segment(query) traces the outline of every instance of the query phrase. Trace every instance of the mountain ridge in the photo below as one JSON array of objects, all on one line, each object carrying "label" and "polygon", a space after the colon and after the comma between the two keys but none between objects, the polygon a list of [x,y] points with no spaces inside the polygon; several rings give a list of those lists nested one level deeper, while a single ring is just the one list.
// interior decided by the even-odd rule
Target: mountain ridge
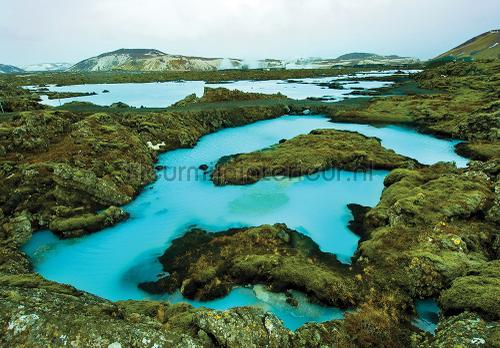
[{"label": "mountain ridge", "polygon": [[156,49],[128,49],[122,48],[117,50],[103,53],[97,56],[86,59],[74,65],[67,70],[72,71],[109,71],[116,70],[157,71],[176,70],[180,71],[195,70],[205,71],[206,70],[217,70],[217,67],[222,64],[223,58],[211,58],[184,56],[168,54]]},{"label": "mountain ridge", "polygon": [[187,56],[176,54],[168,54],[156,49],[121,49],[108,52],[83,60],[67,70],[72,71],[82,72],[119,70],[132,71],[188,71],[192,70],[201,71],[236,69],[285,69],[308,68],[328,68],[338,65],[344,66],[365,65],[406,65],[418,62],[418,59],[398,56],[394,55],[384,56],[371,53],[351,53],[335,58],[304,58],[290,61],[270,58],[258,60],[253,60],[234,58]]},{"label": "mountain ridge", "polygon": [[477,59],[500,58],[500,30],[494,29],[476,36],[449,50],[435,57],[434,60],[470,60]]},{"label": "mountain ridge", "polygon": [[24,70],[18,67],[11,65],[4,64],[0,64],[0,72],[1,74],[12,73],[20,73],[24,72]]}]

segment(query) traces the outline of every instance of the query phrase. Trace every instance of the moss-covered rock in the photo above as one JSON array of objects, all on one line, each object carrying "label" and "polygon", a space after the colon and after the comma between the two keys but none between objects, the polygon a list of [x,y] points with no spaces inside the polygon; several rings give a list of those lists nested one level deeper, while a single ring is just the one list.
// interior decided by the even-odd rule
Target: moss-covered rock
[{"label": "moss-covered rock", "polygon": [[125,317],[123,311],[115,304],[81,292],[69,287],[49,282],[34,275],[12,276],[0,275],[0,320],[1,324],[0,346],[77,346],[98,347],[107,346],[113,344],[123,346],[150,347],[154,345],[161,346],[204,346],[203,341],[189,336],[164,330],[160,322],[142,315],[135,317]]},{"label": "moss-covered rock", "polygon": [[23,245],[31,239],[32,233],[32,228],[28,211],[23,211],[21,214],[13,218],[8,222],[3,225],[3,229],[6,233],[6,238],[10,239],[11,242],[13,242],[13,245],[19,247]]},{"label": "moss-covered rock", "polygon": [[500,142],[484,142],[477,141],[475,142],[464,142],[460,143],[455,146],[456,152],[462,156],[470,158],[474,160],[486,161],[496,159],[498,160],[500,156]]},{"label": "moss-covered rock", "polygon": [[223,88],[213,88],[205,87],[203,97],[197,97],[196,94],[192,94],[186,97],[182,100],[174,104],[173,107],[183,107],[200,103],[214,103],[227,102],[259,100],[280,99],[286,100],[288,98],[280,93],[274,94],[250,93],[237,90],[230,90]]},{"label": "moss-covered rock", "polygon": [[292,341],[294,347],[309,348],[338,347],[343,347],[348,348],[355,347],[355,345],[352,341],[352,339],[346,331],[342,321],[338,320],[336,321],[332,321],[321,323],[309,323],[302,326],[296,330]]},{"label": "moss-covered rock", "polygon": [[471,347],[500,347],[500,325],[496,322],[486,322],[478,315],[470,312],[466,312],[459,315],[450,317],[441,321],[434,336],[429,337],[418,346],[424,348]]},{"label": "moss-covered rock", "polygon": [[453,314],[465,311],[473,311],[479,313],[490,320],[500,320],[500,260],[496,260],[486,264],[482,267],[470,272],[466,275],[458,278],[453,281],[450,288],[442,292],[440,296],[440,305],[446,313]]},{"label": "moss-covered rock", "polygon": [[112,206],[96,214],[86,214],[63,219],[64,218],[53,220],[48,227],[54,232],[64,238],[81,236],[88,233],[98,231],[106,227],[111,226],[128,218],[128,214],[123,209],[113,206]]},{"label": "moss-covered rock", "polygon": [[431,167],[412,171],[401,169],[394,170],[385,180],[386,187],[378,204],[365,215],[365,222],[369,235],[360,245],[357,254],[357,263],[382,287],[394,284],[405,289],[412,298],[421,298],[435,296],[448,287],[453,280],[485,266],[489,260],[495,257],[494,242],[498,233],[498,227],[486,217],[495,199],[494,186],[489,176],[481,172],[459,170],[448,165],[436,165]]},{"label": "moss-covered rock", "polygon": [[113,182],[99,178],[92,171],[81,169],[77,169],[65,164],[56,164],[53,169],[54,171],[54,182],[63,188],[89,195],[97,203],[103,205],[123,205],[127,203],[131,200],[131,197],[123,194],[117,189]]},{"label": "moss-covered rock", "polygon": [[236,184],[246,184],[253,183],[264,177],[273,176],[288,176],[293,177],[311,174],[331,168],[335,168],[356,171],[366,171],[374,169],[393,169],[399,167],[416,167],[420,165],[415,160],[399,155],[382,147],[379,139],[367,137],[355,132],[322,129],[312,131],[309,135],[301,135],[264,150],[246,154],[241,154],[224,158],[220,160],[212,174],[212,178],[215,184],[219,185]]},{"label": "moss-covered rock", "polygon": [[258,309],[252,308],[236,308],[230,311],[209,311],[199,312],[194,315],[194,319],[195,325],[205,332],[208,336],[213,338],[215,346],[222,347],[239,347],[243,346],[250,347],[273,347],[277,348],[282,347],[291,346],[290,337],[290,333],[275,316]]},{"label": "moss-covered rock", "polygon": [[[394,225],[401,223],[408,225],[431,225],[458,218],[467,218],[475,215],[480,211],[486,210],[492,203],[494,195],[491,189],[491,183],[488,177],[474,176],[468,175],[447,165],[436,165],[431,168],[419,171],[397,170],[391,173],[385,180],[386,187],[380,202],[375,209],[371,210],[367,216],[368,222],[375,226],[387,224]],[[442,204],[434,204],[438,201]]]},{"label": "moss-covered rock", "polygon": [[313,339],[302,333],[295,334],[285,328],[280,320],[258,308],[239,308],[226,311],[215,311],[204,308],[196,309],[189,305],[149,301],[124,301],[115,303],[78,291],[71,287],[51,282],[33,274],[17,275],[0,275],[0,346],[67,346],[90,347],[115,346],[130,347],[240,347],[244,345],[250,347],[293,347],[292,338],[308,346]]},{"label": "moss-covered rock", "polygon": [[185,297],[203,300],[213,299],[227,295],[233,287],[240,285],[263,283],[269,285],[274,291],[284,291],[288,289],[294,289],[302,291],[325,304],[347,307],[353,304],[357,297],[353,275],[347,266],[340,264],[333,255],[321,252],[316,244],[309,238],[280,224],[268,225],[252,228],[235,229],[224,232],[211,233],[201,230],[194,230],[175,240],[160,259],[164,269],[169,275],[155,282],[141,283],[141,288],[154,293],[172,292],[179,289]]}]

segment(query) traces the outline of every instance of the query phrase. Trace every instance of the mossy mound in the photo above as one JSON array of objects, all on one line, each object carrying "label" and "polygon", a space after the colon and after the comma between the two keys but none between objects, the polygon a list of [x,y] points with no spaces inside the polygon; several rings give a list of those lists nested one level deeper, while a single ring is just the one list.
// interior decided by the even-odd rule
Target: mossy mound
[{"label": "mossy mound", "polygon": [[434,336],[429,337],[417,345],[421,348],[436,348],[459,347],[500,347],[500,325],[496,322],[486,322],[478,315],[470,312],[466,312],[456,316],[452,316],[441,321]]},{"label": "mossy mound", "polygon": [[417,170],[396,169],[385,180],[386,187],[378,205],[365,215],[365,224],[369,232],[367,240],[361,243],[358,252],[358,264],[365,268],[365,272],[374,276],[375,281],[384,286],[394,284],[405,289],[411,297],[416,298],[435,296],[450,285],[453,280],[486,265],[487,261],[495,257],[496,253],[494,246],[498,230],[496,225],[488,219],[489,211],[493,209],[496,195],[491,178],[481,172],[459,170],[450,165],[436,165],[429,168]]},{"label": "mossy mound", "polygon": [[288,98],[280,93],[274,94],[249,93],[236,90],[231,90],[224,88],[213,88],[205,87],[203,96],[198,98],[196,94],[187,95],[188,96],[172,105],[173,108],[192,106],[194,104],[230,102],[232,103],[240,101],[276,100],[287,100]]},{"label": "mossy mound", "polygon": [[400,167],[407,167],[411,168],[419,166],[418,162],[407,157],[396,154],[393,150],[389,150],[382,147],[379,139],[365,136],[356,132],[342,131],[326,129],[319,129],[305,135],[300,135],[292,139],[280,143],[270,148],[255,152],[227,157],[220,160],[212,174],[212,179],[216,185],[239,184],[246,184],[253,183],[264,177],[273,176],[286,176],[293,177],[306,175],[333,168],[355,171],[366,171],[374,169],[392,169]]},{"label": "mossy mound", "polygon": [[292,289],[303,291],[322,303],[343,307],[350,307],[355,301],[357,296],[354,286],[354,277],[347,267],[339,263],[333,255],[321,252],[316,244],[309,238],[280,224],[250,228],[236,229],[212,234],[202,230],[192,230],[180,238],[173,241],[172,245],[160,258],[163,268],[169,275],[155,282],[143,283],[139,286],[144,290],[155,293],[173,292],[178,289],[188,298],[203,300],[209,300],[227,295],[234,286],[263,283],[269,285],[272,290],[281,291]]},{"label": "mossy mound", "polygon": [[54,232],[64,238],[81,236],[93,232],[98,231],[106,227],[111,226],[128,218],[128,214],[120,208],[112,206],[96,214],[86,214],[64,219],[57,219],[51,222],[49,228]]},{"label": "mossy mound", "polygon": [[473,311],[481,314],[485,317],[491,320],[500,320],[500,259],[487,263],[482,267],[468,273],[464,276],[458,278],[453,281],[450,288],[442,292],[440,296],[440,303],[445,312],[449,314],[466,311]]},{"label": "mossy mound", "polygon": [[474,160],[486,161],[491,160],[500,160],[500,142],[493,142],[495,143],[487,142],[475,141],[473,142],[466,142],[457,144],[455,148],[457,153],[463,156],[470,158]]}]

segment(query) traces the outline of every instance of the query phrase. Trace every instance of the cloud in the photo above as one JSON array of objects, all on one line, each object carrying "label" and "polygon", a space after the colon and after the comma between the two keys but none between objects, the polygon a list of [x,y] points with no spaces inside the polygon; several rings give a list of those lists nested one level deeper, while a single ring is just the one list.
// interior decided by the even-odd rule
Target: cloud
[{"label": "cloud", "polygon": [[119,48],[156,48],[166,52],[192,55],[255,58],[271,57],[284,58],[315,56],[334,56],[353,51],[367,51],[385,54],[396,54],[429,58],[497,25],[500,6],[499,0],[478,0],[473,3],[468,0],[214,0],[93,0],[79,1],[47,0],[42,2],[34,0],[0,0],[0,9],[3,19],[0,25],[0,39],[2,43],[0,62],[20,65],[45,61],[66,61],[75,62],[87,57]]}]

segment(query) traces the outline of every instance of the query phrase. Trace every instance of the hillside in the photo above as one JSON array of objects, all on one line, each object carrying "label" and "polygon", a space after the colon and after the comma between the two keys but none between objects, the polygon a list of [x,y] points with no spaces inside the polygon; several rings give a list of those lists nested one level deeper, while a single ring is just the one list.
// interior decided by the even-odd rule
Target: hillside
[{"label": "hillside", "polygon": [[8,65],[0,64],[0,73],[19,73],[24,72],[23,69],[21,69],[17,67],[10,65]]},{"label": "hillside", "polygon": [[207,71],[237,69],[251,69],[284,68],[284,61],[274,59],[256,60],[250,60],[230,58],[208,58],[167,54],[155,49],[119,49],[119,50],[102,54],[98,56],[84,60],[69,68],[69,71],[87,72],[92,71],[111,71],[115,70],[126,71]]},{"label": "hillside", "polygon": [[355,65],[405,65],[417,63],[420,61],[416,58],[406,57],[402,57],[395,55],[389,55],[385,56],[371,53],[365,53],[355,52],[343,55],[342,55],[334,59],[334,65],[346,65],[350,66]]},{"label": "hillside", "polygon": [[435,59],[454,59],[464,60],[492,58],[500,58],[500,30],[492,30],[475,37],[452,49],[436,57]]},{"label": "hillside", "polygon": [[321,58],[300,59],[293,62],[286,62],[286,69],[311,68],[330,68],[336,66],[348,66],[346,67],[365,65],[372,65],[397,66],[414,64],[419,62],[419,59],[408,57],[402,57],[395,55],[384,56],[371,53],[362,53],[357,52],[345,54],[333,59]]},{"label": "hillside", "polygon": [[288,61],[276,59],[257,59],[219,58],[208,58],[166,54],[156,49],[119,49],[119,50],[102,54],[98,56],[84,60],[71,67],[69,71],[81,72],[104,71],[205,71],[236,69],[246,70],[251,69],[290,69],[329,68],[333,66],[378,65],[405,65],[417,63],[418,59],[395,56],[384,56],[368,53],[353,53],[341,56],[335,59],[315,58],[300,59],[293,61]]},{"label": "hillside", "polygon": [[69,71],[110,71],[114,70],[137,71],[199,71],[216,70],[224,63],[229,69],[238,64],[233,60],[225,61],[221,58],[211,58],[191,57],[166,54],[158,50],[152,49],[119,49],[119,50],[102,54],[98,56],[84,60],[71,67]]},{"label": "hillside", "polygon": [[51,71],[64,71],[71,67],[73,65],[69,63],[41,63],[39,64],[35,64],[29,65],[24,67],[24,70],[30,72]]}]

